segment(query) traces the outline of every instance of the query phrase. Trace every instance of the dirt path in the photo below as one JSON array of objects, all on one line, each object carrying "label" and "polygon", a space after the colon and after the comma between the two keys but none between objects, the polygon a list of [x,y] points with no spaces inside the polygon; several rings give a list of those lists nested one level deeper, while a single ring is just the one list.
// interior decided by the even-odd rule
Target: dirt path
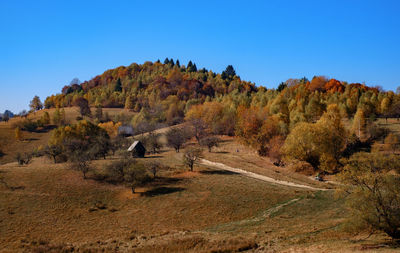
[{"label": "dirt path", "polygon": [[201,159],[201,164],[215,167],[221,169],[236,173],[249,177],[261,180],[266,182],[293,187],[302,188],[311,190],[322,191],[326,191],[330,189],[328,189],[318,188],[310,186],[295,183],[291,182],[278,180],[273,178],[262,175],[236,168],[231,167],[221,163],[215,162],[210,161],[205,159]]}]

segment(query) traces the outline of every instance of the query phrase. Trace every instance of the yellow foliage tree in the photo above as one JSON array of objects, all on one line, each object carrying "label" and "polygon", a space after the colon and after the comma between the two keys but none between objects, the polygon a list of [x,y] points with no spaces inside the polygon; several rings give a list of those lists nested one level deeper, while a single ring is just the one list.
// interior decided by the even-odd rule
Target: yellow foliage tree
[{"label": "yellow foliage tree", "polygon": [[111,121],[110,121],[103,123],[99,123],[98,126],[106,131],[110,137],[114,137],[118,135],[118,129],[122,124],[121,122],[115,123]]},{"label": "yellow foliage tree", "polygon": [[15,136],[16,140],[21,141],[23,140],[23,134],[20,128],[18,127],[16,127],[15,130]]}]

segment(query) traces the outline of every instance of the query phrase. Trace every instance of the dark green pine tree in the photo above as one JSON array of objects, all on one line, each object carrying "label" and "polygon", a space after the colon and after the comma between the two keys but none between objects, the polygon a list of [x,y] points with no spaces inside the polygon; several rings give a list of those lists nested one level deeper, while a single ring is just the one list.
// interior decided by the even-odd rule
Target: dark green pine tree
[{"label": "dark green pine tree", "polygon": [[156,62],[156,63],[160,63],[160,59],[159,58]]},{"label": "dark green pine tree", "polygon": [[122,92],[122,84],[120,78],[118,78],[116,83],[115,86],[115,87],[114,91],[118,92]]},{"label": "dark green pine tree", "polygon": [[176,61],[176,66],[180,68],[180,63],[178,59]]},{"label": "dark green pine tree", "polygon": [[237,74],[236,73],[232,65],[229,65],[227,66],[225,71],[227,76],[229,77],[233,77]]},{"label": "dark green pine tree", "polygon": [[224,80],[228,77],[225,71],[224,70],[221,74],[221,78]]},{"label": "dark green pine tree", "polygon": [[170,62],[170,64],[172,68],[175,64],[173,58],[171,58],[169,64]]},{"label": "dark green pine tree", "polygon": [[187,65],[187,69],[190,69],[193,65],[192,61],[189,61]]},{"label": "dark green pine tree", "polygon": [[164,64],[169,64],[170,63],[168,58],[167,57],[164,61]]}]

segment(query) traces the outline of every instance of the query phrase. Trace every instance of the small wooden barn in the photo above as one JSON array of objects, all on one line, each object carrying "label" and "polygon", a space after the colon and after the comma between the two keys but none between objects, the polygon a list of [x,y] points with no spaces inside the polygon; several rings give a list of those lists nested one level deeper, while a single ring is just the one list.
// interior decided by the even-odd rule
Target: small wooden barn
[{"label": "small wooden barn", "polygon": [[133,157],[143,157],[145,156],[146,150],[143,144],[139,141],[134,141],[134,143],[128,148],[128,152],[131,152]]}]

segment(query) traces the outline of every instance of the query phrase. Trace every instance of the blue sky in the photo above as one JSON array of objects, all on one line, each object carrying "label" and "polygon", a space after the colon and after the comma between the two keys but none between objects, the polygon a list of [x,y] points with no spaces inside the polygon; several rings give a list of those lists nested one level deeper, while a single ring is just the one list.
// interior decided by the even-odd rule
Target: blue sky
[{"label": "blue sky", "polygon": [[317,1],[292,1],[286,0],[264,1],[84,1],[33,1],[1,0],[0,8],[0,113],[9,108],[15,112],[28,108],[29,101],[37,94],[43,100],[47,96],[58,92],[76,76],[83,82],[111,68],[136,62],[153,61],[167,57],[177,59],[184,65],[190,59],[198,65],[219,72],[229,64],[233,65],[241,78],[271,88],[290,78],[306,77],[311,78],[315,75],[323,75],[350,82],[364,82],[370,86],[381,85],[387,90],[395,90],[400,83],[400,1],[369,0]]}]

